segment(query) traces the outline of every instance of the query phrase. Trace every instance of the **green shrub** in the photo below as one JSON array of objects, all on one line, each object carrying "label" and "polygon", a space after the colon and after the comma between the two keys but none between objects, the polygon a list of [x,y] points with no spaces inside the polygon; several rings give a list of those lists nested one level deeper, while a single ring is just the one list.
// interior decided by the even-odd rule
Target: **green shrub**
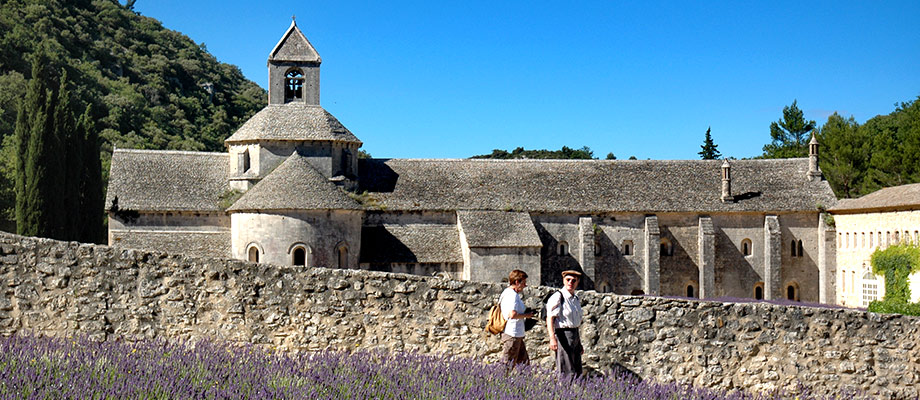
[{"label": "green shrub", "polygon": [[871,255],[872,273],[885,277],[885,298],[881,301],[873,301],[867,309],[872,312],[885,313],[894,313],[908,315],[920,316],[920,303],[910,303],[911,295],[909,280],[911,274],[920,271],[920,246],[905,244],[890,246],[884,250],[878,249]]}]

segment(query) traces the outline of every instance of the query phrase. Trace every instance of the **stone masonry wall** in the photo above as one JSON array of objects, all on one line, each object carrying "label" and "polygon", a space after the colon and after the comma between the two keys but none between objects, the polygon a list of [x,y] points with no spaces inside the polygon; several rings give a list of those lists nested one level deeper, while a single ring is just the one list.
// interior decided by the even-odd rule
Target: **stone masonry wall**
[{"label": "stone masonry wall", "polygon": [[[482,332],[487,310],[503,289],[502,285],[368,271],[276,266],[231,260],[197,258],[0,234],[0,334],[86,335],[97,340],[161,337],[184,339],[208,338],[260,344],[294,351],[333,348],[382,348],[468,356],[492,362],[498,359],[499,340]],[[723,303],[649,297],[634,297],[582,292],[586,321],[582,331],[587,369],[606,373],[619,364],[645,378],[719,388],[741,388],[754,391],[794,387],[800,382],[824,393],[837,393],[846,388],[860,389],[883,398],[915,397],[920,387],[920,319],[855,311],[753,303]],[[527,345],[534,362],[545,365],[551,363],[543,324],[527,334]],[[525,303],[533,307],[550,288],[533,286],[523,292]]]}]

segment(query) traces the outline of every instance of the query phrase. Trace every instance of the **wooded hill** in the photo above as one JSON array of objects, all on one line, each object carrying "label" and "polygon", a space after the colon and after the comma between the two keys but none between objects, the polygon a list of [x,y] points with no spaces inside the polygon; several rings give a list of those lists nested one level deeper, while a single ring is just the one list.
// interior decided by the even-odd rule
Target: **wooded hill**
[{"label": "wooded hill", "polygon": [[11,230],[11,207],[13,200],[12,134],[20,101],[30,78],[33,54],[40,44],[52,52],[50,62],[59,70],[64,69],[73,87],[71,95],[75,100],[92,106],[92,113],[102,141],[103,172],[106,176],[113,146],[124,148],[223,151],[223,140],[265,104],[266,92],[252,81],[246,80],[237,66],[218,62],[206,49],[183,34],[164,28],[158,20],[138,15],[114,0],[3,0],[0,4],[0,137],[3,141],[0,170],[0,229]]}]

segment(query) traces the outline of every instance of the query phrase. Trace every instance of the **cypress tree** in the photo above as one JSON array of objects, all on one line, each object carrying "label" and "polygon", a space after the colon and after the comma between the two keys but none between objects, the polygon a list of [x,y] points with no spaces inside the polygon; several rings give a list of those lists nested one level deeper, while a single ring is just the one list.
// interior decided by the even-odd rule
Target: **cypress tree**
[{"label": "cypress tree", "polygon": [[18,151],[16,157],[16,214],[17,232],[22,235],[46,237],[65,240],[76,240],[83,228],[80,189],[83,176],[83,133],[78,134],[65,72],[61,71],[61,79],[57,79],[57,70],[50,66],[47,48],[43,43],[33,58],[32,75],[26,95],[20,106],[15,132],[15,141]]},{"label": "cypress tree", "polygon": [[101,170],[100,147],[100,140],[92,118],[90,105],[85,111],[78,123],[78,132],[82,133],[83,139],[81,149],[83,153],[81,186],[79,192],[81,196],[80,214],[82,223],[78,240],[87,243],[103,243],[105,232],[103,223],[104,209],[103,187]]}]

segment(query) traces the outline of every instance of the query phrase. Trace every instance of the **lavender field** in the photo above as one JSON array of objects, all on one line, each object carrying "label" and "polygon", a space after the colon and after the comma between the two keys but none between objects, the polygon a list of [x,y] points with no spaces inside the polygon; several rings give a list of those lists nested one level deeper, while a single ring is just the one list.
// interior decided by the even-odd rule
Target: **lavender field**
[{"label": "lavender field", "polygon": [[[502,365],[485,365],[474,359],[362,351],[349,352],[335,351],[293,354],[277,353],[250,346],[225,345],[212,342],[183,343],[162,341],[96,343],[88,340],[16,336],[0,340],[0,398],[6,399],[529,399],[770,399],[786,397],[781,395],[757,396],[735,392],[724,393],[675,385],[660,385],[619,377],[593,377],[560,384],[552,373],[542,369],[529,367],[507,372]],[[813,398],[799,394],[798,399]]]}]

